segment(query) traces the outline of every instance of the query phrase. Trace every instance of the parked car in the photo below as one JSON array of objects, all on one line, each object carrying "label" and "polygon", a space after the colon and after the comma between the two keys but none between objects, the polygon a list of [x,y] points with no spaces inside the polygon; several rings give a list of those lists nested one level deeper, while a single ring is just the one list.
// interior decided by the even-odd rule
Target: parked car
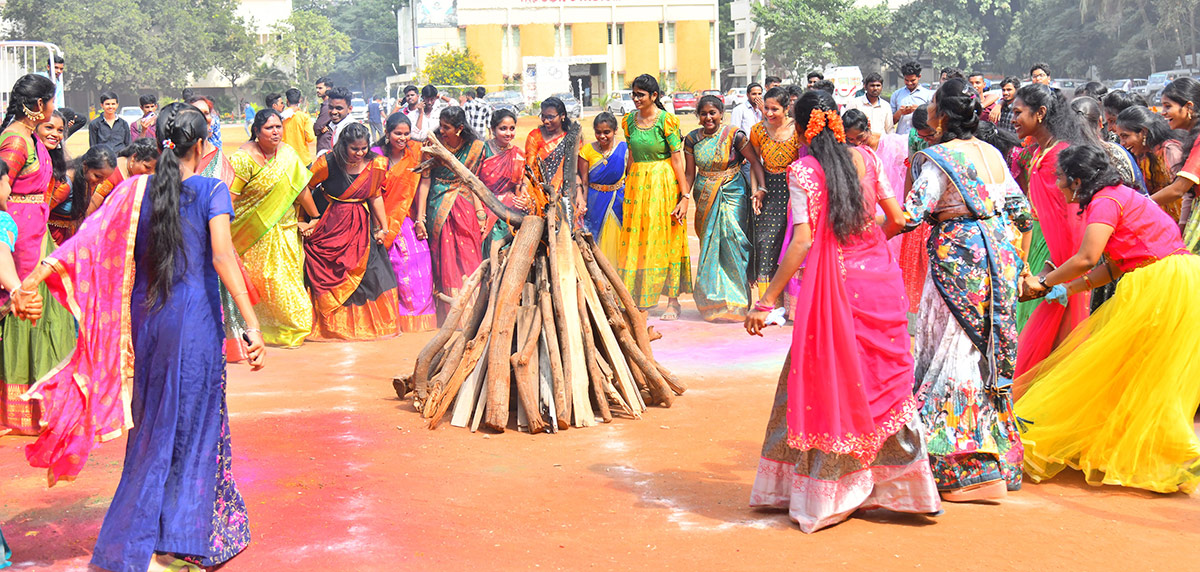
[{"label": "parked car", "polygon": [[525,102],[521,92],[515,91],[499,91],[486,94],[483,100],[496,109],[508,109],[514,113],[519,115],[525,111]]},{"label": "parked car", "polygon": [[1150,99],[1155,96],[1170,82],[1180,77],[1190,76],[1198,72],[1197,70],[1187,69],[1173,69],[1151,74],[1148,78],[1143,95]]},{"label": "parked car", "polygon": [[1126,79],[1120,79],[1104,82],[1107,87],[1111,90],[1121,90],[1130,93],[1135,93],[1137,88],[1146,85],[1146,79],[1138,79],[1128,78]]},{"label": "parked car", "polygon": [[140,107],[132,106],[125,106],[120,109],[118,116],[123,119],[132,126],[134,122],[142,118],[143,114]]},{"label": "parked car", "polygon": [[724,94],[718,90],[705,90],[699,95],[703,96],[712,95],[716,97],[721,101],[723,106],[727,105],[726,104],[726,99]]},{"label": "parked car", "polygon": [[582,111],[582,106],[572,93],[566,92],[554,94],[553,96],[562,100],[566,107],[568,116],[573,120],[577,120],[580,118]]},{"label": "parked car", "polygon": [[672,99],[672,107],[675,113],[694,111],[698,98],[696,94],[691,92],[676,92],[671,95]]},{"label": "parked car", "polygon": [[619,118],[628,113],[634,112],[636,108],[632,102],[632,90],[619,90],[612,93],[604,109]]},{"label": "parked car", "polygon": [[367,114],[368,108],[368,104],[364,99],[357,97],[353,97],[350,103],[351,107],[350,118],[351,120],[359,123],[366,124],[368,120]]},{"label": "parked car", "polygon": [[1071,98],[1077,88],[1081,87],[1090,81],[1085,79],[1061,78],[1054,78],[1052,81],[1052,86],[1062,91],[1066,97]]},{"label": "parked car", "polygon": [[724,100],[727,108],[732,108],[746,102],[747,98],[747,89],[743,87],[741,88],[732,88],[726,92]]}]

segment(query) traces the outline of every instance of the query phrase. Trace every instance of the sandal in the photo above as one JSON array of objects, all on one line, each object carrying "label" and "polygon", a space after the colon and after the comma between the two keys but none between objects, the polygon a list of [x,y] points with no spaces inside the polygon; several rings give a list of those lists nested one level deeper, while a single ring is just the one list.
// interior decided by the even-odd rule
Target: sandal
[{"label": "sandal", "polygon": [[1007,493],[1007,489],[1004,479],[997,480],[976,484],[940,493],[943,500],[949,502],[966,502],[996,500],[1006,497]]},{"label": "sandal", "polygon": [[669,304],[665,312],[660,316],[660,320],[665,321],[672,321],[677,320],[681,312],[681,304],[677,303],[673,304]]}]

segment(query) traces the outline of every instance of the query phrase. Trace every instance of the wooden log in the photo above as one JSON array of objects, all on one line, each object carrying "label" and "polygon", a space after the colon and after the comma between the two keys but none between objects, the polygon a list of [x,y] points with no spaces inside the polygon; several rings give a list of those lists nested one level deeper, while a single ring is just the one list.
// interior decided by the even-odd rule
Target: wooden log
[{"label": "wooden log", "polygon": [[[614,294],[625,306],[627,321],[631,328],[639,347],[650,362],[654,364],[660,375],[667,383],[674,393],[681,396],[687,389],[686,384],[654,359],[649,343],[662,337],[654,328],[645,326],[645,315],[633,305],[632,297],[600,249],[595,248],[594,237],[584,231],[582,235],[583,243],[592,254],[597,267],[608,282]],[[640,372],[635,371],[635,377],[641,378]],[[645,384],[644,378],[640,383]],[[630,308],[635,308],[631,313]]]},{"label": "wooden log", "polygon": [[448,353],[443,366],[431,382],[428,398],[424,404],[423,412],[427,418],[433,411],[432,404],[441,402],[446,393],[450,379],[456,374],[465,352],[467,341],[465,336],[458,335]]},{"label": "wooden log", "polygon": [[562,430],[568,428],[570,424],[570,411],[567,407],[569,402],[566,398],[567,393],[565,388],[562,355],[556,328],[552,297],[548,278],[549,260],[544,258],[538,261],[539,304],[543,321],[543,334],[546,339],[546,348],[551,376],[554,408],[558,429]]},{"label": "wooden log", "polygon": [[537,348],[541,325],[540,308],[535,304],[535,300],[530,296],[528,305],[523,305],[520,310],[525,314],[524,321],[520,326],[519,335],[520,350],[511,356],[510,361],[514,371],[518,398],[527,418],[528,430],[533,435],[547,430],[548,426],[542,417],[538,400],[538,391],[537,362],[530,359]]},{"label": "wooden log", "polygon": [[[486,360],[475,357],[476,364],[474,369],[462,385],[454,402],[451,420],[451,425],[458,427],[467,427],[470,423],[472,414],[478,401],[483,383],[483,375],[486,370]],[[486,354],[486,339],[484,345],[477,355],[481,356]],[[464,362],[474,353],[469,346],[468,357],[464,357]]]},{"label": "wooden log", "polygon": [[616,269],[613,265],[595,245],[595,238],[589,233],[582,230],[581,235],[592,251],[594,260],[611,286],[616,297],[624,308],[624,312],[638,346],[647,357],[653,359],[645,316],[635,302]]},{"label": "wooden log", "polygon": [[[558,230],[557,203],[552,201],[547,207],[547,265],[549,277],[549,287],[552,301],[551,305],[557,332],[566,332],[569,326],[562,286],[563,283],[559,267],[558,244]],[[572,369],[575,363],[571,358],[571,342],[565,334],[558,337],[560,360],[562,366],[564,385],[564,402],[559,410],[560,414],[560,424],[565,422],[569,426],[571,422],[573,410],[573,385],[574,373]]]},{"label": "wooden log", "polygon": [[500,282],[493,323],[492,338],[488,359],[488,398],[484,424],[491,430],[502,432],[506,429],[509,415],[509,394],[511,379],[509,361],[519,298],[529,275],[544,228],[545,219],[535,216],[527,216],[519,229],[510,250],[506,268]]},{"label": "wooden log", "polygon": [[[606,423],[612,422],[612,416],[604,388],[605,378],[597,363],[596,357],[598,353],[595,343],[592,324],[588,316],[586,305],[581,304],[578,309],[581,321],[587,369],[601,418]],[[586,299],[581,280],[577,285],[579,298]]]},{"label": "wooden log", "polygon": [[579,282],[585,297],[585,304],[590,312],[599,334],[599,341],[595,345],[605,352],[614,365],[618,389],[623,392],[626,401],[633,406],[638,417],[644,408],[638,389],[634,382],[633,372],[639,370],[630,367],[622,348],[611,325],[611,321],[604,306],[601,302],[587,265],[580,249],[575,248],[575,257],[576,269],[580,276]]},{"label": "wooden log", "polygon": [[466,301],[478,285],[483,274],[489,265],[485,260],[468,278],[461,291],[462,295],[452,305],[446,320],[435,336],[426,345],[419,354],[416,363],[412,380],[413,387],[417,393],[417,399],[423,402],[427,395],[430,371],[430,367],[434,358],[450,339],[456,329],[464,309]]},{"label": "wooden log", "polygon": [[503,204],[486,186],[477,176],[466,167],[442,145],[436,135],[431,132],[422,146],[422,152],[434,158],[450,169],[481,202],[486,207],[515,229],[521,226],[526,215],[522,212]]},{"label": "wooden log", "polygon": [[559,272],[559,283],[566,323],[561,331],[565,340],[563,358],[564,364],[570,363],[570,375],[567,379],[567,384],[571,388],[572,410],[574,414],[574,423],[577,428],[595,425],[595,417],[589,400],[589,383],[580,322],[577,307],[584,302],[578,299],[577,284],[578,280],[575,259],[575,251],[577,247],[571,238],[569,229],[563,228],[556,238],[556,253]]},{"label": "wooden log", "polygon": [[559,431],[558,413],[555,402],[555,397],[547,339],[544,327],[539,332],[538,356],[539,378],[539,401],[542,411],[547,417],[549,421],[549,432],[554,433]]},{"label": "wooden log", "polygon": [[[441,387],[435,387],[435,391],[431,393],[431,399],[427,402],[426,413],[430,421],[429,428],[434,430],[457,396],[460,388],[468,376],[476,369],[483,351],[473,352],[466,353],[459,366]],[[436,400],[432,398],[435,394],[439,395]],[[462,344],[466,347],[472,341]]]},{"label": "wooden log", "polygon": [[[486,361],[481,358],[488,354],[490,335],[494,321],[494,315],[499,289],[494,283],[489,289],[489,297],[483,301],[487,309],[478,329],[468,345],[467,356],[464,360],[471,359],[476,360],[484,366],[479,367],[481,376],[471,383],[471,392],[480,394],[477,414],[481,415],[484,405],[486,379],[481,375],[486,373]],[[507,266],[507,256],[493,247],[490,260],[494,263],[492,267],[496,269],[495,276],[501,275]],[[461,414],[456,408],[455,418],[462,419],[470,415],[470,409],[475,407],[475,403],[467,402],[463,406],[469,410]],[[472,430],[476,430],[479,422],[475,419]]]},{"label": "wooden log", "polygon": [[646,357],[630,334],[629,329],[616,302],[612,287],[605,278],[595,259],[594,252],[584,240],[580,239],[578,243],[580,248],[580,253],[598,292],[598,296],[625,356],[645,374],[653,402],[669,408],[673,402],[674,393],[659,372],[656,364]]}]

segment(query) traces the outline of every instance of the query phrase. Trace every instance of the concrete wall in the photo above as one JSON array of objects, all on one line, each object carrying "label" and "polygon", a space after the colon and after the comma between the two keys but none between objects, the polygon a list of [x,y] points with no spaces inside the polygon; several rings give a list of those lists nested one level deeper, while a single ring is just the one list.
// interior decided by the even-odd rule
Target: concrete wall
[{"label": "concrete wall", "polygon": [[503,40],[504,28],[499,24],[482,24],[465,27],[467,46],[473,54],[479,58],[483,66],[483,84],[499,84],[503,82]]},{"label": "concrete wall", "polygon": [[645,73],[658,77],[661,70],[659,59],[659,21],[641,21],[639,22],[624,22],[624,31],[625,67],[624,66],[625,81],[630,82],[639,75]]},{"label": "concrete wall", "polygon": [[553,24],[523,24],[519,26],[520,32],[520,48],[522,57],[540,56],[545,57],[551,57],[555,55],[555,36]]},{"label": "concrete wall", "polygon": [[608,51],[608,42],[607,23],[577,23],[572,25],[572,46],[571,55],[606,55]]},{"label": "concrete wall", "polygon": [[680,86],[685,86],[690,89],[699,90],[714,88],[711,84],[713,67],[711,61],[712,46],[709,21],[680,21],[675,24],[677,51],[676,83]]}]

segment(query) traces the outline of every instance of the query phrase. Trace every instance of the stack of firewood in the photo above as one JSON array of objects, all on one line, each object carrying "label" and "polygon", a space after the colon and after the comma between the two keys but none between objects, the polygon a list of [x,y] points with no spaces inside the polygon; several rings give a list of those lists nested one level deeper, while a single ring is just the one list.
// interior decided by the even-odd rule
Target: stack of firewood
[{"label": "stack of firewood", "polygon": [[[493,245],[487,257],[455,297],[442,327],[420,353],[413,374],[393,381],[400,398],[412,390],[416,407],[434,429],[449,413],[452,425],[503,432],[509,427],[514,391],[517,428],[534,433],[595,425],[598,418],[606,423],[618,416],[640,419],[648,404],[668,406],[687,388],[653,358],[649,342],[656,337],[613,267],[586,232],[573,232],[560,206],[560,197],[574,197],[575,160],[564,162],[563,188],[542,187],[549,199],[544,216],[525,215],[502,204],[432,136],[425,151],[451,167],[481,201],[514,229],[512,241]],[[577,125],[562,144],[573,147],[579,131]]]}]

